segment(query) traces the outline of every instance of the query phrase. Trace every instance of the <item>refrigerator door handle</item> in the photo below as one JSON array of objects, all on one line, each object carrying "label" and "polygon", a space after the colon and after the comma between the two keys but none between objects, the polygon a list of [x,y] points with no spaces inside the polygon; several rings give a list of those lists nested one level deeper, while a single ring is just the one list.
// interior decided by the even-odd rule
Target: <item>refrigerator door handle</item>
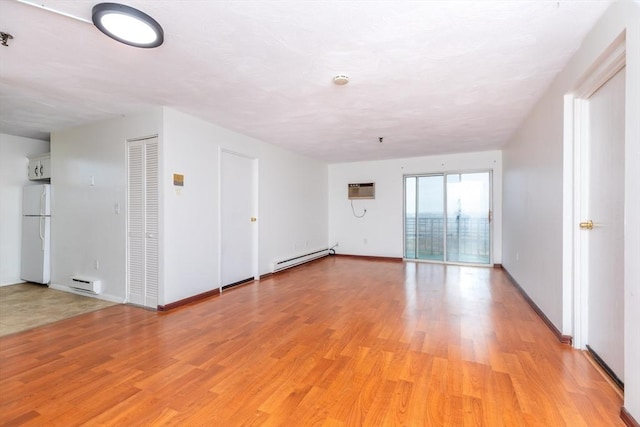
[{"label": "refrigerator door handle", "polygon": [[41,248],[43,252],[45,249],[45,245],[44,226],[45,219],[44,217],[40,217],[39,220],[39,236],[41,240]]},{"label": "refrigerator door handle", "polygon": [[40,215],[44,215],[45,213],[45,204],[46,190],[44,186],[43,187],[42,192],[40,196],[40,205],[39,209]]}]

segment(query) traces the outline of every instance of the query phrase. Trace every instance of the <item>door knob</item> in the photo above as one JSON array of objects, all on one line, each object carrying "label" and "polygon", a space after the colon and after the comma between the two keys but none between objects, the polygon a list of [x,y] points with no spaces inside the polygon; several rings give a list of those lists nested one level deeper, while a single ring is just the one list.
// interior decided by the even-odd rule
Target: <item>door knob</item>
[{"label": "door knob", "polygon": [[588,220],[588,221],[581,222],[579,223],[580,229],[586,230],[590,230],[594,228],[594,225],[592,220]]},{"label": "door knob", "polygon": [[251,222],[256,222],[257,220],[257,218],[255,217],[251,217]]}]

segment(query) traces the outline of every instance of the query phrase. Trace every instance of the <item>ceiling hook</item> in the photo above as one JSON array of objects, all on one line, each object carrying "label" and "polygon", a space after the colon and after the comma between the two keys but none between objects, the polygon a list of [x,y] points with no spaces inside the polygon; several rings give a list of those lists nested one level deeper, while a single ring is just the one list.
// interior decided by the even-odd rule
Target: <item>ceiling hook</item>
[{"label": "ceiling hook", "polygon": [[13,39],[13,37],[11,34],[3,32],[0,32],[0,44],[4,45],[2,46],[8,47],[8,40]]}]

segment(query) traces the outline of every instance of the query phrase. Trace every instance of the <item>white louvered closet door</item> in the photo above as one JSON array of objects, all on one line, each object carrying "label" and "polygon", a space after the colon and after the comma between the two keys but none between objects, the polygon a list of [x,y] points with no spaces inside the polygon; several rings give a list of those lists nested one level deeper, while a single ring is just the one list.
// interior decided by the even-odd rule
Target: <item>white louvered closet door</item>
[{"label": "white louvered closet door", "polygon": [[128,211],[127,226],[128,230],[127,255],[127,301],[133,304],[156,308],[158,303],[158,240],[159,222],[158,189],[158,146],[157,137],[146,139],[129,141],[128,154]]}]

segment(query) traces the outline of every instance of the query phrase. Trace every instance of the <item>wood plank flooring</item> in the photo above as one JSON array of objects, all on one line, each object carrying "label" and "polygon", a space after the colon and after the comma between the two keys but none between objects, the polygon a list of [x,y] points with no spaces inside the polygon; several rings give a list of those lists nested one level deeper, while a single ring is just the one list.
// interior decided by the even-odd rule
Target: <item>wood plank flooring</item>
[{"label": "wood plank flooring", "polygon": [[512,286],[502,270],[330,257],[167,313],[157,313],[134,307],[118,305],[0,339],[0,425],[64,426],[89,425],[282,426],[624,426],[618,416],[622,401],[581,352],[560,344]]}]

